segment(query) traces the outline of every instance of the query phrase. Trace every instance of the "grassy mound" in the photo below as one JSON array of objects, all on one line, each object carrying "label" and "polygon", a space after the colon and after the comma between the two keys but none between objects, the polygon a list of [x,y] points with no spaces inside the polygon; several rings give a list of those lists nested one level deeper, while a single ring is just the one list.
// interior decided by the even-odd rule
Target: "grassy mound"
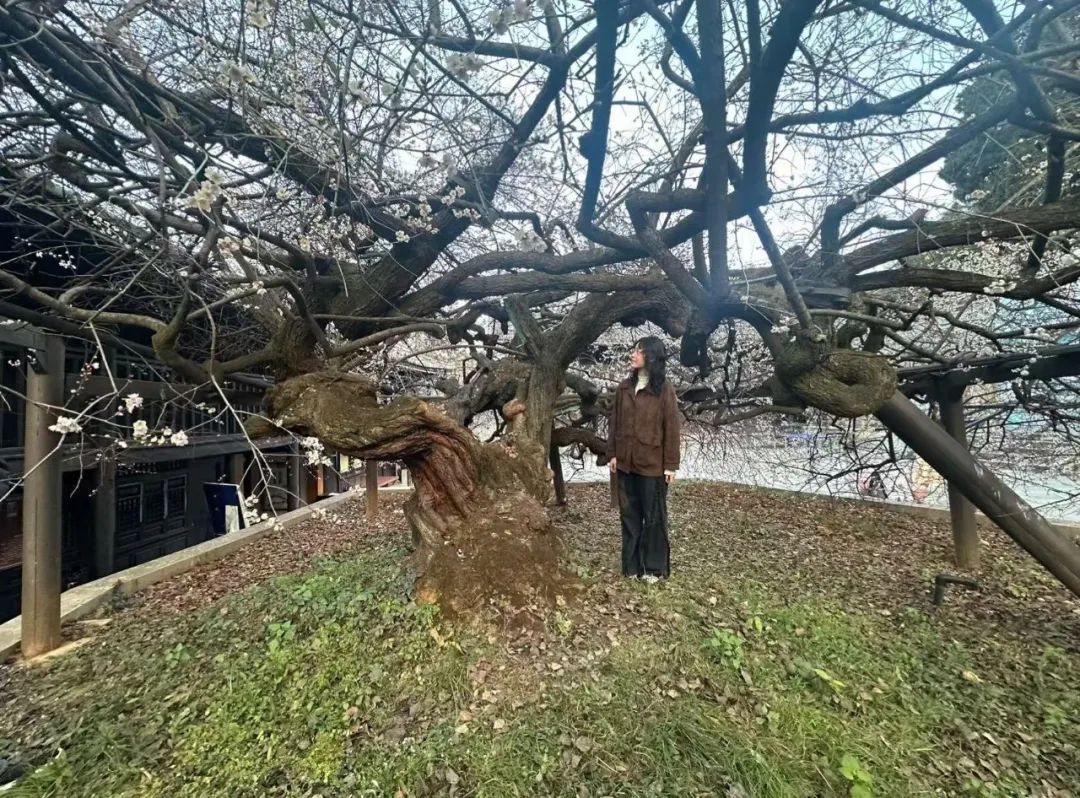
[{"label": "grassy mound", "polygon": [[[883,513],[690,484],[673,497],[675,578],[659,586],[622,581],[611,571],[617,560],[614,518],[600,489],[578,489],[561,521],[588,591],[553,614],[546,632],[514,640],[453,630],[433,611],[404,601],[400,570],[403,532],[388,531],[358,551],[300,573],[271,579],[190,614],[122,613],[98,640],[47,667],[7,671],[0,696],[0,758],[26,773],[8,794],[34,796],[513,796],[918,796],[1064,796],[1080,782],[1080,661],[1075,604],[1007,548],[995,551],[982,595],[951,594],[945,609],[934,612],[924,599],[925,580],[941,567],[945,530]],[[888,566],[897,546],[907,555]]]}]

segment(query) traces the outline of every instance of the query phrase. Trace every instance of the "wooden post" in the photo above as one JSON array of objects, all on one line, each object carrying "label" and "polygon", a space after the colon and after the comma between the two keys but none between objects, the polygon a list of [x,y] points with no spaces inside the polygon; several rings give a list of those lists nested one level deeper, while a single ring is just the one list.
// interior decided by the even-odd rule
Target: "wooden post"
[{"label": "wooden post", "polygon": [[293,444],[290,448],[287,460],[287,509],[291,511],[297,509],[301,506],[302,473],[304,466],[299,444]]},{"label": "wooden post", "polygon": [[366,515],[368,521],[374,521],[378,513],[378,461],[372,460],[365,460],[365,467],[366,499]]},{"label": "wooden post", "polygon": [[948,480],[953,481],[968,499],[1076,595],[1080,597],[1080,548],[1067,537],[1049,524],[1040,514],[972,456],[967,447],[960,445],[937,424],[932,421],[898,390],[874,413],[883,423]]},{"label": "wooden post", "polygon": [[[980,544],[975,515],[975,509],[951,479],[948,483],[948,494],[954,546],[954,556],[957,567],[969,569],[977,568],[979,564]],[[963,401],[963,388],[939,390],[938,396],[941,413],[941,424],[951,437],[967,449],[969,445],[966,432]]]},{"label": "wooden post", "polygon": [[100,460],[98,484],[94,496],[94,562],[95,574],[99,579],[113,572],[114,567],[116,513],[116,462],[114,456],[106,455]]},{"label": "wooden post", "polygon": [[48,428],[56,423],[56,410],[64,401],[64,345],[62,339],[52,334],[45,336],[44,349],[36,352],[35,361],[28,370],[26,395],[22,524],[23,539],[22,588],[22,652],[27,659],[53,650],[60,645],[60,611],[62,532],[61,522],[62,490],[61,456],[58,447],[62,436]]},{"label": "wooden post", "polygon": [[331,457],[331,466],[326,467],[326,488],[328,493],[336,494],[341,492],[340,465],[340,456],[336,454]]},{"label": "wooden post", "polygon": [[554,443],[550,443],[549,456],[550,467],[553,473],[555,497],[557,506],[565,506],[567,502],[566,499],[566,489],[560,452],[558,445]]},{"label": "wooden post", "polygon": [[246,465],[244,452],[237,452],[228,455],[228,478],[230,483],[238,485],[243,493]]}]

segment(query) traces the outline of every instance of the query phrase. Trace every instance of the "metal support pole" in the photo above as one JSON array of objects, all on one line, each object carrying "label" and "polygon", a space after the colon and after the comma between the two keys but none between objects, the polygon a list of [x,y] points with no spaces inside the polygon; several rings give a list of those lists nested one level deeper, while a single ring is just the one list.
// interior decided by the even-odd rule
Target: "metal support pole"
[{"label": "metal support pole", "polygon": [[372,460],[365,460],[365,467],[366,499],[366,515],[368,521],[374,521],[378,513],[378,461]]},{"label": "metal support pole", "polygon": [[[972,569],[979,567],[980,544],[975,515],[975,509],[952,480],[948,480],[948,494],[954,546],[954,557],[957,567]],[[956,441],[969,450],[964,414],[963,396],[964,392],[962,387],[958,389],[943,389],[938,392],[942,428]]]},{"label": "metal support pole", "polygon": [[62,436],[48,428],[56,422],[56,409],[64,402],[64,342],[56,335],[46,335],[43,350],[36,353],[36,360],[27,377],[24,447],[24,468],[22,521],[23,541],[22,585],[22,650],[25,657],[33,657],[55,649],[60,643],[60,611],[62,532],[61,522],[62,490],[61,455],[58,448]]},{"label": "metal support pole", "polygon": [[968,499],[1053,574],[1076,595],[1080,597],[1080,549],[1055,529],[1035,510],[971,455],[966,446],[960,444],[918,409],[914,404],[898,391],[876,412],[877,417],[963,494]]}]

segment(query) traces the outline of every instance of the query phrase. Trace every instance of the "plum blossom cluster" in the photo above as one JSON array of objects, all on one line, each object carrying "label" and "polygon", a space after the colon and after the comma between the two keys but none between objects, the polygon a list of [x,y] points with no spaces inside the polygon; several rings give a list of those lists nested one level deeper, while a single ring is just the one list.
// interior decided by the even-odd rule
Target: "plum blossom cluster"
[{"label": "plum blossom cluster", "polygon": [[[134,422],[132,428],[132,436],[135,442],[141,445],[162,445],[185,446],[190,442],[186,432],[182,430],[174,431],[168,427],[152,432],[145,420],[139,419]],[[127,445],[121,442],[122,447]]]},{"label": "plum blossom cluster", "polygon": [[329,457],[325,455],[323,446],[317,437],[311,436],[300,438],[299,443],[305,455],[307,465],[312,466],[321,464],[326,465],[333,464]]},{"label": "plum blossom cluster", "polygon": [[245,4],[245,10],[249,24],[254,27],[261,30],[269,26],[270,22],[270,16],[274,9],[274,3],[270,0],[248,0]]},{"label": "plum blossom cluster", "polygon": [[517,249],[528,252],[544,252],[547,248],[547,244],[540,235],[538,235],[534,229],[530,228],[520,228],[513,231]]},{"label": "plum blossom cluster", "polygon": [[488,20],[493,30],[496,34],[502,35],[508,32],[511,24],[515,22],[523,22],[528,20],[531,15],[530,4],[525,0],[514,0],[513,4],[494,9],[489,12]]},{"label": "plum blossom cluster", "polygon": [[998,295],[1005,294],[1015,289],[1017,285],[1016,280],[1008,281],[1002,278],[997,278],[987,285],[983,287],[983,293],[990,295]]},{"label": "plum blossom cluster", "polygon": [[76,418],[60,416],[55,423],[49,426],[49,430],[63,435],[76,434],[82,431],[82,427]]},{"label": "plum blossom cluster", "polygon": [[222,184],[224,180],[223,176],[215,170],[208,170],[204,179],[199,184],[195,192],[189,197],[184,200],[184,207],[195,208],[207,213],[211,210],[214,204],[223,193]]},{"label": "plum blossom cluster", "polygon": [[446,60],[446,69],[455,77],[462,80],[467,80],[474,74],[480,71],[484,67],[484,62],[474,54],[470,53],[453,53]]},{"label": "plum blossom cluster", "polygon": [[221,72],[223,78],[227,84],[240,86],[247,85],[252,85],[258,82],[255,74],[247,65],[233,61],[227,61],[222,64]]},{"label": "plum blossom cluster", "polygon": [[143,398],[137,393],[129,393],[123,400],[125,407],[128,413],[132,413],[143,406]]}]

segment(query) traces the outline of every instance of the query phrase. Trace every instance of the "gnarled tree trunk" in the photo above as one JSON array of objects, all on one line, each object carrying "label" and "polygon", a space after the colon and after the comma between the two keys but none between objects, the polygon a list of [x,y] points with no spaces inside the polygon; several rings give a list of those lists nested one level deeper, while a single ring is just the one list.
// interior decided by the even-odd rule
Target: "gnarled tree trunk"
[{"label": "gnarled tree trunk", "polygon": [[[318,372],[289,379],[267,391],[268,419],[253,420],[248,426],[252,435],[266,435],[277,429],[318,438],[325,446],[357,458],[404,461],[415,479],[415,493],[405,507],[415,545],[410,561],[416,600],[437,603],[448,616],[486,616],[512,627],[528,624],[543,616],[559,595],[575,590],[576,583],[562,569],[561,546],[545,512],[551,489],[550,472],[546,463],[551,404],[558,393],[558,379],[551,385],[532,385],[501,408],[510,432],[499,441],[482,445],[470,431],[433,405],[408,396],[380,406],[374,383],[358,375]],[[543,417],[538,435],[531,434],[530,413]]]}]

